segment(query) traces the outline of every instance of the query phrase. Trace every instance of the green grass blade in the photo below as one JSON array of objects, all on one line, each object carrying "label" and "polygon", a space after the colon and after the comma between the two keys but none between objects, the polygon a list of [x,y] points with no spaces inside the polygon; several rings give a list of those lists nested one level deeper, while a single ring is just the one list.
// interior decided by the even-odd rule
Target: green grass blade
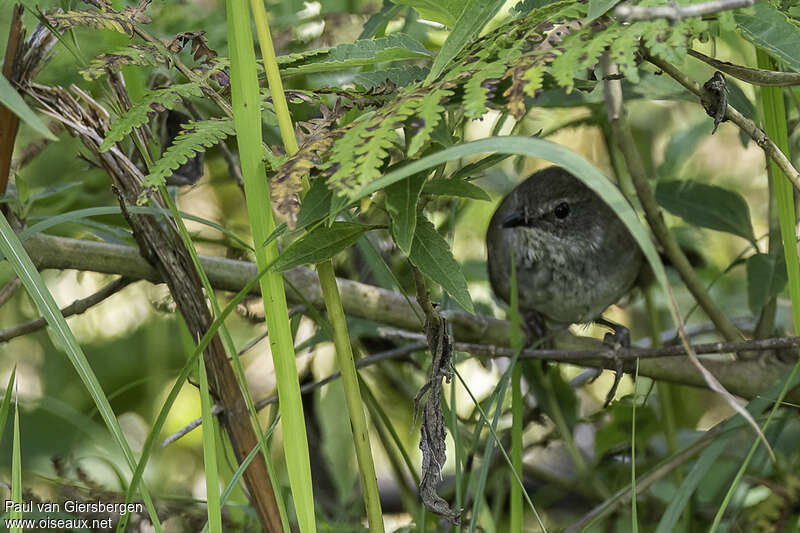
[{"label": "green grass blade", "polygon": [[[194,351],[188,358],[175,381],[173,386],[164,402],[143,446],[141,456],[130,482],[126,497],[126,504],[131,502],[137,486],[142,476],[146,465],[171,408],[186,380],[189,376],[197,360],[214,337],[224,321],[236,307],[253,289],[259,282],[262,277],[266,274],[266,270],[261,270],[259,274],[247,283],[218,315],[195,347]],[[118,523],[117,533],[123,531],[128,518],[124,518]]]},{"label": "green grass blade", "polygon": [[[22,513],[20,509],[22,504],[22,486],[21,463],[21,449],[19,425],[18,402],[18,397],[15,404],[12,451],[12,470],[11,499],[16,505],[11,511],[10,518],[15,519],[22,519]],[[21,533],[22,528],[18,527],[11,527],[10,531],[16,533]]]},{"label": "green grass blade", "polygon": [[[231,91],[240,162],[245,185],[245,193],[259,270],[264,270],[278,255],[277,243],[273,241],[266,246],[261,246],[275,228],[263,163],[259,89],[248,7],[244,2],[226,0],[229,45],[231,60]],[[275,369],[282,422],[284,450],[288,474],[300,530],[305,533],[316,531],[316,525],[306,430],[296,366],[294,350],[282,275],[270,271],[260,280]]]},{"label": "green grass blade", "polygon": [[[800,261],[798,257],[796,245],[794,191],[792,185],[773,160],[769,160],[777,202],[779,221],[789,283],[789,289],[792,305],[793,324],[796,332],[800,330]],[[784,153],[789,154],[788,131],[784,103],[783,90],[779,87],[760,87],[766,133]],[[736,474],[715,516],[710,531],[715,531],[719,528],[725,512],[736,490],[759,445],[759,440],[755,440]],[[757,49],[757,67],[767,69],[776,70],[777,64],[768,54],[761,49]],[[788,391],[788,387],[784,387],[773,406],[767,419],[762,428],[762,432],[770,424],[783,398]],[[800,360],[790,373],[790,380],[800,369]]]},{"label": "green grass blade", "polygon": [[219,480],[217,468],[216,433],[216,421],[212,411],[213,401],[210,396],[207,374],[203,358],[198,358],[198,372],[200,388],[202,421],[202,443],[206,482],[208,523],[211,533],[222,533],[219,487]]},{"label": "green grass blade", "polygon": [[[521,389],[522,365],[516,364],[512,371],[512,425],[511,432],[512,446],[511,451],[512,467],[519,477],[522,478],[522,445],[523,401]],[[511,256],[511,279],[510,283],[511,289],[510,305],[511,327],[511,347],[515,350],[522,350],[523,341],[521,327],[521,318],[519,310],[519,302],[516,267],[513,250]],[[523,525],[522,487],[512,479],[510,490],[510,532],[521,532]]]},{"label": "green grass blade", "polygon": [[12,388],[15,382],[16,364],[12,370],[6,389],[5,396],[0,407],[0,442],[1,442],[5,427],[9,410],[10,409],[12,393]]},{"label": "green grass blade", "polygon": [[[0,216],[0,250],[8,260],[41,314],[47,321],[52,333],[51,337],[59,342],[58,348],[65,352],[93,400],[113,439],[120,448],[126,461],[133,471],[136,467],[136,460],[126,440],[119,424],[98,380],[47,287],[5,217]],[[162,529],[147,489],[142,485],[141,493],[150,518],[159,533]]]}]

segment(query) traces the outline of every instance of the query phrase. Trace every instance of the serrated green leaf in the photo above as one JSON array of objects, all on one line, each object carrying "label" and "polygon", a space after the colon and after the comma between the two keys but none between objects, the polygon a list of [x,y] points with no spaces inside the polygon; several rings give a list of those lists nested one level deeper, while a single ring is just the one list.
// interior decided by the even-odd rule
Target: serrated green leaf
[{"label": "serrated green leaf", "polygon": [[325,261],[352,245],[368,230],[369,226],[348,222],[334,222],[331,226],[321,225],[294,242],[284,250],[270,268],[272,271],[281,272],[300,265]]},{"label": "serrated green leaf", "polygon": [[417,155],[425,146],[430,138],[432,133],[441,122],[445,111],[441,101],[453,95],[452,91],[439,89],[438,88],[424,98],[419,105],[415,122],[421,125],[411,139],[408,146],[408,155],[412,157]]},{"label": "serrated green leaf", "polygon": [[768,300],[780,294],[786,286],[788,279],[785,262],[782,255],[774,255],[762,253],[757,253],[748,258],[746,264],[748,288],[748,302],[751,312],[757,316]]},{"label": "serrated green leaf", "polygon": [[391,219],[391,234],[394,241],[397,245],[406,255],[410,254],[417,221],[417,205],[421,191],[427,175],[423,172],[396,183],[384,189],[386,208]]},{"label": "serrated green leaf", "polygon": [[143,98],[124,113],[112,123],[100,148],[101,152],[107,151],[115,143],[121,140],[136,128],[147,122],[151,114],[155,114],[157,108],[173,109],[183,98],[202,96],[202,92],[197,84],[188,83],[174,85],[147,93]]},{"label": "serrated green leaf", "polygon": [[116,72],[126,66],[157,66],[166,64],[168,61],[165,55],[156,46],[145,44],[130,44],[126,46],[109,53],[103,53],[91,60],[88,67],[79,70],[80,74],[88,81],[93,81],[107,74],[109,71]]},{"label": "serrated green leaf", "polygon": [[490,197],[483,189],[471,183],[459,178],[439,178],[428,181],[423,188],[423,193],[441,196],[461,197],[485,201],[489,201]]},{"label": "serrated green leaf", "polygon": [[424,79],[429,70],[415,65],[404,65],[400,67],[389,68],[375,71],[361,72],[355,75],[353,79],[354,83],[368,89],[376,87],[382,84],[388,80],[398,87],[404,87],[414,82]]},{"label": "serrated green leaf", "polygon": [[474,313],[474,307],[467,286],[466,280],[460,266],[453,256],[449,246],[443,237],[437,232],[432,223],[423,216],[418,216],[414,238],[409,256],[409,260],[424,274],[439,285],[452,296],[459,305],[470,313]]},{"label": "serrated green leaf", "polygon": [[739,193],[716,186],[701,183],[691,180],[659,182],[656,188],[656,199],[661,206],[671,213],[682,218],[688,223],[702,227],[730,233],[740,236],[752,242],[755,241],[749,210],[747,203]]},{"label": "serrated green leaf", "polygon": [[430,58],[432,54],[420,42],[409,36],[401,33],[393,33],[387,36],[376,39],[365,39],[350,43],[342,44],[325,50],[320,54],[317,50],[313,55],[297,57],[297,55],[279,58],[282,75],[288,75],[307,74],[339,70],[388,62],[426,58]]},{"label": "serrated green leaf", "polygon": [[5,76],[0,76],[0,103],[9,109],[15,115],[41,135],[52,141],[58,140],[47,127],[44,123],[24,101],[17,91],[13,87]]},{"label": "serrated green leaf", "polygon": [[205,150],[217,144],[226,137],[235,133],[233,119],[210,119],[202,121],[193,121],[188,124],[188,128],[181,131],[159,160],[153,164],[150,174],[145,177],[146,186],[158,186],[164,182],[165,178],[196,154]]},{"label": "serrated green leaf", "polygon": [[477,67],[477,71],[472,74],[466,83],[464,89],[464,100],[462,105],[467,118],[477,119],[484,115],[487,110],[486,100],[489,89],[486,85],[487,80],[498,80],[506,73],[506,67],[504,63],[498,62],[492,62],[487,64],[485,63]]},{"label": "serrated green leaf", "polygon": [[800,28],[791,23],[782,13],[777,10],[768,2],[762,1],[745,10],[737,10],[734,15],[738,27],[745,38],[763,49],[794,71],[800,72],[800,57],[797,52],[800,48]]}]

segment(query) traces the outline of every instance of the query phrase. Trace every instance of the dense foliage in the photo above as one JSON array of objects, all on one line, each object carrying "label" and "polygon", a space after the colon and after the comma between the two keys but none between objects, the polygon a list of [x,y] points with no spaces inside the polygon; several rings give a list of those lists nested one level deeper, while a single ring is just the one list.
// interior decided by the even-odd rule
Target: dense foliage
[{"label": "dense foliage", "polygon": [[[4,187],[0,275],[0,368],[8,386],[0,410],[0,469],[7,501],[58,503],[62,511],[6,508],[4,518],[110,519],[118,529],[179,531],[279,529],[361,531],[442,531],[460,519],[459,531],[696,530],[791,531],[800,526],[796,329],[800,326],[800,280],[795,231],[800,108],[800,9],[790,1],[642,2],[634,7],[607,0],[267,2],[270,36],[255,1],[252,27],[242,2],[172,3],[87,0],[25,6],[25,13],[0,5],[0,35],[9,35],[1,92],[0,149],[15,153]],[[575,326],[571,334],[594,339],[590,345],[562,332],[547,340],[553,350],[521,352],[520,314],[490,295],[483,238],[494,205],[530,172],[552,163],[570,169],[603,197],[631,230],[651,264],[637,289],[606,316],[629,327],[637,351],[604,346],[602,326]],[[131,514],[64,510],[69,501],[143,503]],[[692,343],[742,343],[709,347],[699,360],[679,349],[684,321]],[[162,441],[202,414],[202,428],[160,447]],[[626,373],[609,406],[603,405],[616,371]],[[286,296],[257,297],[281,284],[286,279]],[[662,344],[678,347],[672,356],[646,349]],[[254,63],[248,54],[275,48]]]}]

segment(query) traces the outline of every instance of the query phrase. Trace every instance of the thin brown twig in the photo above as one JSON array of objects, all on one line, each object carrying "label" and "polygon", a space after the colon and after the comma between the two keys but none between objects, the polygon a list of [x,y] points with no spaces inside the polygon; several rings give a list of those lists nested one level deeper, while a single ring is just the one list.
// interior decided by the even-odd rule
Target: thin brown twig
[{"label": "thin brown twig", "polygon": [[[625,160],[638,197],[644,212],[647,222],[670,261],[697,302],[716,326],[721,334],[729,341],[741,339],[742,335],[716,305],[710,297],[707,290],[667,226],[662,216],[630,130],[626,125],[622,100],[621,82],[617,80],[605,79],[604,84],[609,121],[616,141]],[[604,55],[603,60],[608,74],[615,74],[616,65]]]},{"label": "thin brown twig", "polygon": [[[689,290],[726,339],[730,341],[741,339],[742,335],[716,306],[667,227],[662,217],[627,120],[623,101],[621,81],[617,80],[605,80],[604,85],[604,92],[611,125],[631,176],[646,217],[647,221]],[[763,432],[750,413],[743,408],[734,396],[719,380],[712,372],[701,363],[689,342],[675,298],[670,286],[666,284],[664,288],[669,303],[669,307],[682,344],[686,349],[687,357],[710,389],[718,393],[726,403],[744,418],[763,442],[774,461],[775,456]],[[618,72],[617,66],[610,58],[608,53],[604,53],[601,60],[604,76]],[[715,116],[715,126],[720,118]],[[637,360],[637,376],[639,367]]]},{"label": "thin brown twig", "polygon": [[621,19],[630,21],[637,20],[646,20],[664,18],[675,21],[686,18],[702,16],[750,6],[754,4],[756,0],[713,0],[708,2],[689,5],[678,5],[675,1],[666,6],[633,6],[627,3],[618,5],[614,12],[615,16]]},{"label": "thin brown twig", "polygon": [[21,282],[20,278],[15,276],[15,277],[8,281],[0,290],[0,308],[16,293],[17,289],[21,286]]},{"label": "thin brown twig", "polygon": [[[375,364],[381,361],[393,359],[398,359],[414,352],[423,350],[427,348],[427,343],[421,342],[422,343],[409,344],[384,352],[378,353],[356,361],[356,367],[361,368]],[[202,424],[202,418],[197,418],[184,426],[179,430],[168,437],[161,443],[162,448],[176,441],[198,427]],[[306,384],[300,387],[301,394],[306,394],[318,389],[327,384],[341,377],[341,373],[338,370],[325,378],[311,383]],[[263,399],[255,403],[255,408],[259,411],[269,405],[277,403],[278,397],[274,395],[273,396]],[[217,416],[223,412],[223,408],[216,404],[212,409],[212,414]]]},{"label": "thin brown twig", "polygon": [[729,62],[717,60],[693,49],[688,49],[687,53],[692,56],[725,73],[740,80],[754,85],[765,86],[791,86],[800,85],[800,73],[792,72],[784,72],[765,69],[746,67]]},{"label": "thin brown twig", "polygon": [[[752,121],[748,119],[728,103],[725,117],[749,135],[765,153],[767,157],[773,160],[798,191],[800,191],[800,172],[795,168],[790,160],[766,134]],[[691,92],[698,96],[704,104],[709,103],[709,98],[705,90],[698,84],[683,73],[677,67],[662,59],[651,55],[646,50],[643,54],[644,59],[649,62],[674,79]]]},{"label": "thin brown twig", "polygon": [[[66,318],[75,315],[81,314],[118,292],[135,280],[129,278],[121,277],[109,283],[98,291],[84,298],[78,299],[61,309],[62,315]],[[6,342],[12,339],[41,329],[47,326],[46,318],[40,317],[23,323],[22,323],[0,331],[0,342]]]}]

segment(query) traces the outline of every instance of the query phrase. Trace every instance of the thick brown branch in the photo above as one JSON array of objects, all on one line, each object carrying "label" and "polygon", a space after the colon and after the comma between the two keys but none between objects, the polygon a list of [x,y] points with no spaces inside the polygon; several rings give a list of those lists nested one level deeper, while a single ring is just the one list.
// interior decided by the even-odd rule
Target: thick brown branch
[{"label": "thick brown branch", "polygon": [[[24,241],[25,248],[40,268],[73,269],[119,274],[136,279],[143,279],[156,283],[162,282],[159,273],[141,258],[134,247],[87,241],[38,234]],[[421,325],[403,295],[351,280],[337,279],[345,311],[349,315],[373,320],[411,331],[421,331]],[[752,398],[779,375],[786,372],[787,367],[779,364],[763,365],[758,363],[707,361],[704,362],[726,387],[742,397]],[[510,327],[509,322],[484,315],[471,315],[462,311],[442,311],[454,328],[454,335],[457,341],[502,346],[508,346]],[[221,290],[238,291],[258,273],[254,263],[201,255],[201,261],[213,286]],[[639,375],[701,387],[705,386],[695,370],[684,358],[647,359],[641,362]],[[301,267],[285,273],[287,280],[300,289],[313,305],[322,307],[322,296],[315,273],[309,269]],[[590,349],[597,353],[606,351],[606,347],[598,340],[563,335],[554,339],[557,349]],[[580,365],[604,368],[604,359],[572,361]],[[407,333],[409,342],[419,342],[420,338]],[[287,291],[291,300],[293,291]]]}]

